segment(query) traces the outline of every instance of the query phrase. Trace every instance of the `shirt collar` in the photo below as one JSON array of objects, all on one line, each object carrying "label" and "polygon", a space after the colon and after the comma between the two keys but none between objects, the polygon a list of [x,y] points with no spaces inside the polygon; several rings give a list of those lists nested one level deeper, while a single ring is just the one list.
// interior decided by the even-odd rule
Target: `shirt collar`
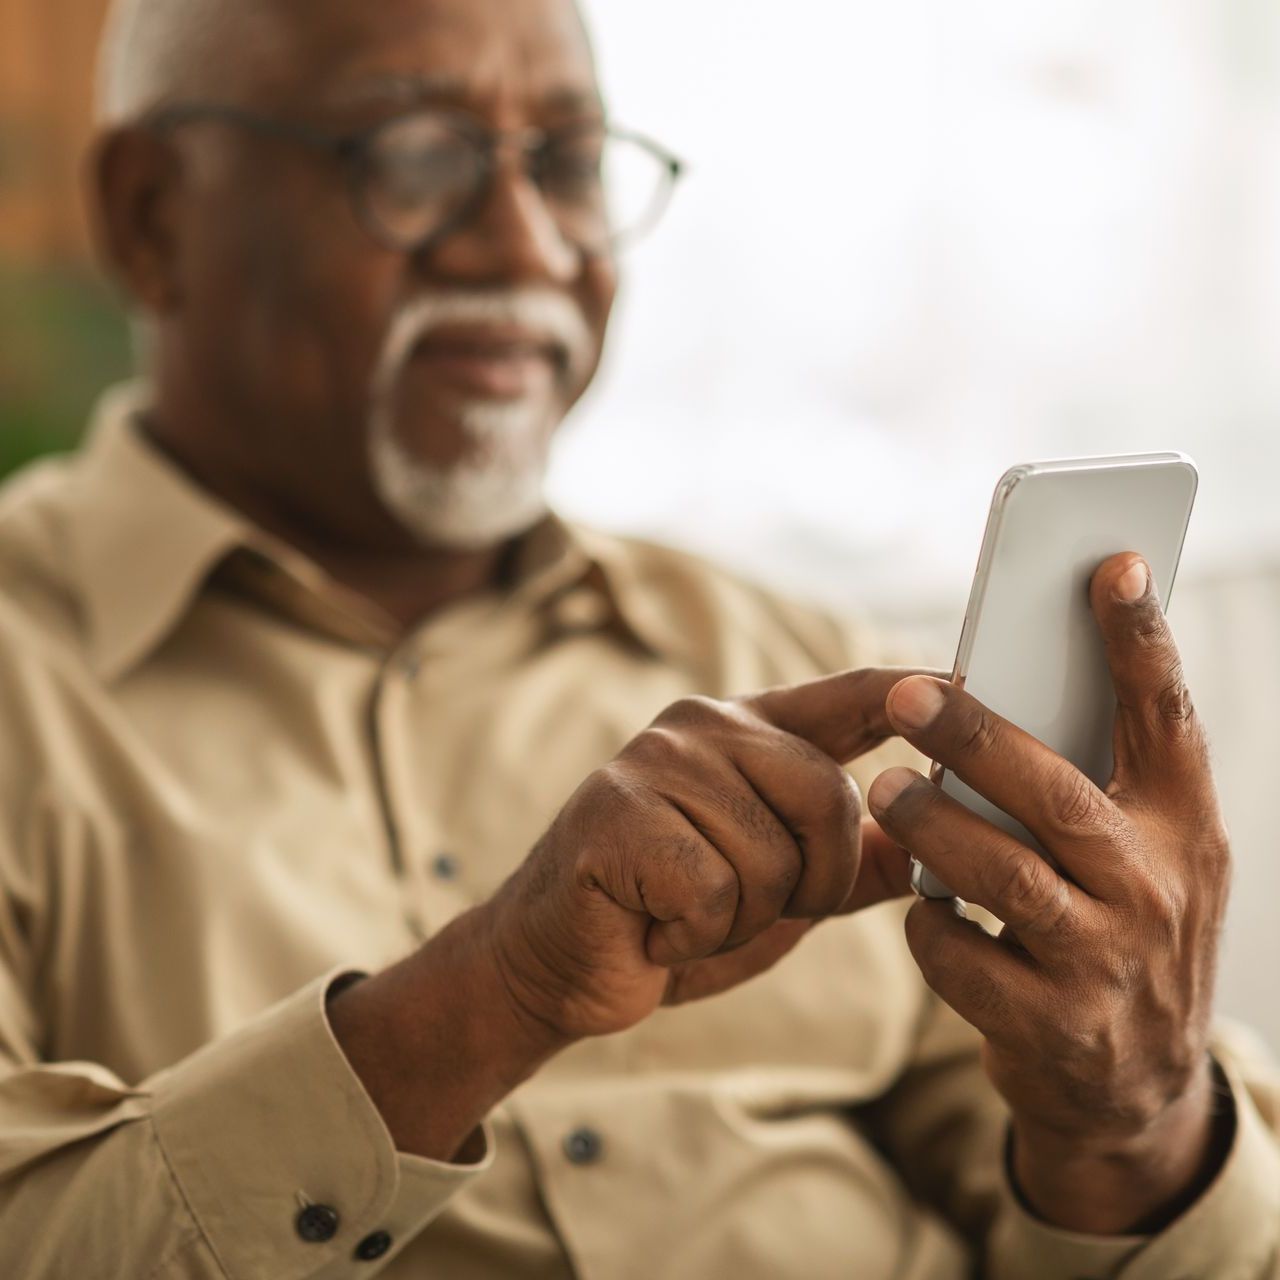
[{"label": "shirt collar", "polygon": [[177,624],[209,572],[234,548],[244,543],[250,528],[242,518],[208,494],[141,436],[135,421],[148,402],[145,387],[131,384],[109,391],[96,410],[74,475],[69,533],[70,553],[81,587],[89,633],[90,660],[97,674],[109,681],[121,675],[149,652]]},{"label": "shirt collar", "polygon": [[[322,616],[346,614],[348,625],[334,628],[347,640],[391,647],[395,629],[371,607],[327,578],[319,568],[252,525],[245,517],[211,495],[146,439],[137,425],[151,398],[145,384],[133,383],[108,391],[95,412],[75,473],[69,533],[70,553],[85,605],[91,664],[100,677],[109,682],[126,674],[175,629],[215,570],[228,585],[259,595],[317,625]],[[626,540],[576,527],[552,515],[519,543],[513,563],[512,596],[531,609],[545,609],[554,622],[568,596],[596,592],[608,605],[600,625],[611,619],[645,649],[665,659],[689,655],[685,635]],[[261,574],[265,568],[287,578],[290,600],[268,590]],[[304,594],[321,605],[320,611],[297,608]]]}]

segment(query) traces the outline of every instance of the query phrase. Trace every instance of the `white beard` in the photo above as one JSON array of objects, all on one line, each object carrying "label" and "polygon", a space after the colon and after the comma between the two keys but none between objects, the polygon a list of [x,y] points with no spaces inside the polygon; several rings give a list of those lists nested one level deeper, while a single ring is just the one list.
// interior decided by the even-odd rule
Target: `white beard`
[{"label": "white beard", "polygon": [[385,412],[375,413],[370,430],[371,475],[375,490],[390,513],[423,544],[469,550],[495,545],[528,530],[548,513],[544,490],[552,426],[550,407],[542,399],[502,403],[473,403],[462,410],[464,433],[473,445],[467,458],[446,468],[434,467],[411,454],[399,440],[391,415]]},{"label": "white beard", "polygon": [[552,435],[564,408],[561,390],[513,401],[477,400],[462,407],[457,420],[468,446],[461,461],[442,468],[416,457],[397,432],[396,385],[416,344],[434,328],[450,321],[490,321],[516,323],[554,339],[565,354],[564,384],[574,386],[586,376],[593,341],[585,316],[571,300],[553,290],[531,287],[491,295],[458,291],[424,297],[407,306],[393,319],[373,381],[368,435],[370,474],[374,491],[392,516],[425,545],[466,549],[490,547],[528,530],[548,513],[544,491]]}]

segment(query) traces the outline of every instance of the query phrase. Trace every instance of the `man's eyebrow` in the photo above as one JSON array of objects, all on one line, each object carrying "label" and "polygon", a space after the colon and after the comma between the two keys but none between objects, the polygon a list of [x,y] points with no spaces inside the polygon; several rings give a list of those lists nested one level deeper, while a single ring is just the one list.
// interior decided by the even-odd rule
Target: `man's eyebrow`
[{"label": "man's eyebrow", "polygon": [[604,115],[605,107],[601,95],[595,90],[565,87],[551,91],[542,98],[541,105],[546,109],[567,114],[589,114]]}]

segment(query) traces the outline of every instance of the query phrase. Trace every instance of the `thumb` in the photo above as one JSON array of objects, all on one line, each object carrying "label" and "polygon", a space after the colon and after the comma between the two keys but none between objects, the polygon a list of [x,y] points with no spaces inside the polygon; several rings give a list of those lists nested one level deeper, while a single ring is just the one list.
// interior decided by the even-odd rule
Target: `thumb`
[{"label": "thumb", "polygon": [[950,674],[911,668],[866,668],[842,672],[804,683],[771,689],[739,699],[739,703],[774,727],[812,743],[838,763],[844,764],[867,752],[895,734],[884,709],[888,693],[898,682],[914,674],[929,674],[948,680]]}]

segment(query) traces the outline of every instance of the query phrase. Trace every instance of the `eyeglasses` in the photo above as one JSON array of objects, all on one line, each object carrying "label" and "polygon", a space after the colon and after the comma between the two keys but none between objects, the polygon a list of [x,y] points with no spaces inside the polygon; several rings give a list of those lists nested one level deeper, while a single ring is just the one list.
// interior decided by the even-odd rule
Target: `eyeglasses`
[{"label": "eyeglasses", "polygon": [[164,131],[195,122],[216,121],[333,156],[346,170],[350,193],[359,221],[381,244],[405,253],[429,248],[466,222],[481,206],[497,172],[502,151],[513,147],[565,240],[591,255],[616,252],[649,232],[661,217],[684,170],[683,162],[649,138],[599,122],[586,122],[555,130],[494,131],[465,113],[423,107],[394,116],[367,129],[344,135],[328,134],[303,124],[262,116],[234,106],[192,103],[163,106],[144,116],[143,124]]}]

